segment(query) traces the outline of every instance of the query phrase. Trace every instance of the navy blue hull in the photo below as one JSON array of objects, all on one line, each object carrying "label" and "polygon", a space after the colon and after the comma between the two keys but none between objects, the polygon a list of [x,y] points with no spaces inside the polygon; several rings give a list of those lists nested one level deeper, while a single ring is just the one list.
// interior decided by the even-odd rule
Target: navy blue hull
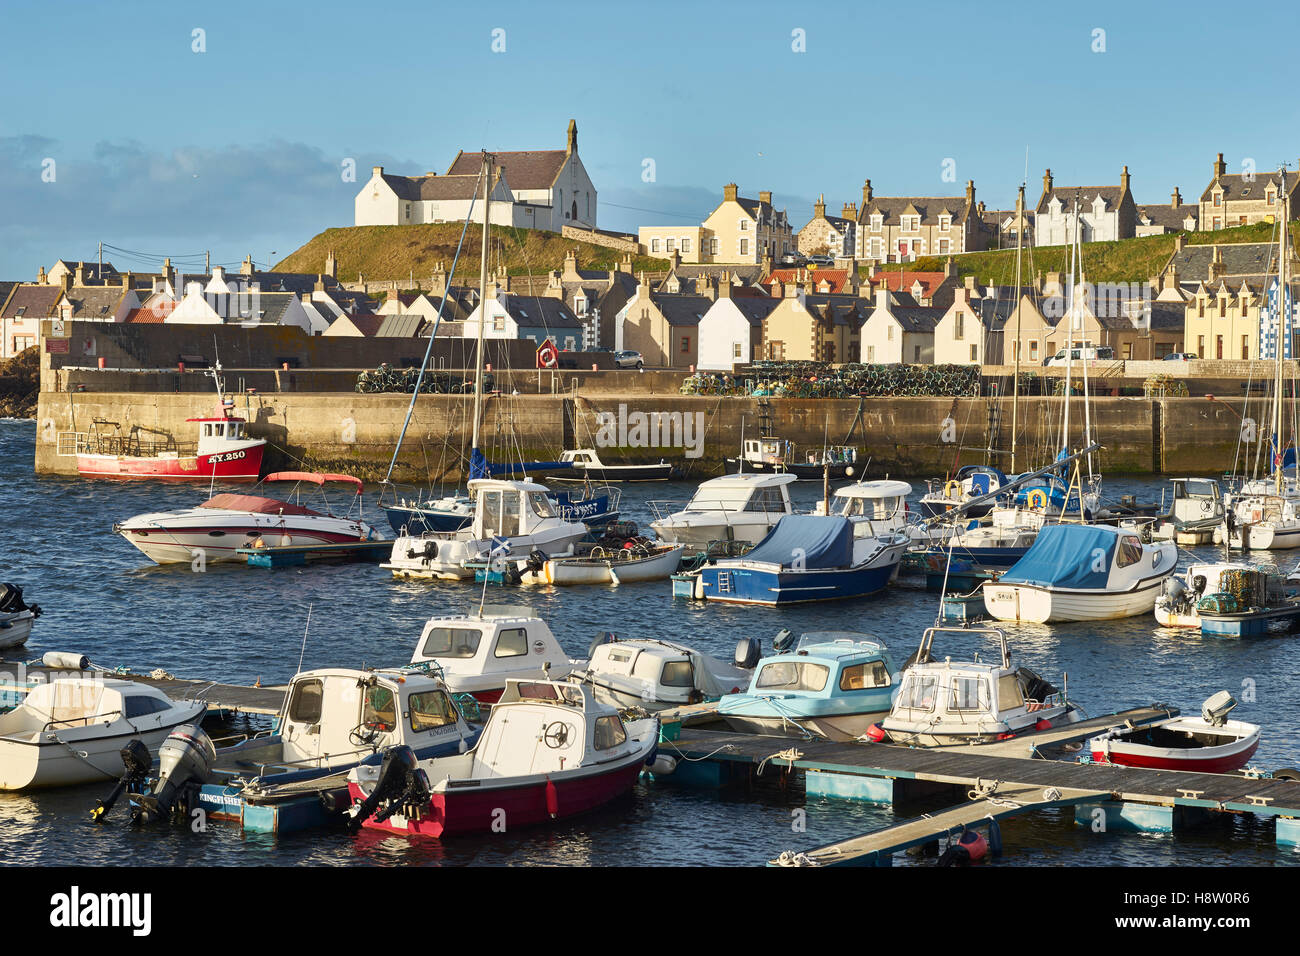
[{"label": "navy blue hull", "polygon": [[701,568],[704,599],[714,601],[781,606],[792,604],[861,598],[878,593],[886,588],[897,567],[897,563],[883,566],[802,571],[786,570],[774,571],[718,564]]},{"label": "navy blue hull", "polygon": [[[1029,547],[1005,548],[971,548],[955,545],[952,550],[955,561],[959,559],[981,568],[1009,568],[1021,559],[1027,551]],[[932,549],[932,553],[938,555],[942,560],[946,560],[947,549]]]},{"label": "navy blue hull", "polygon": [[385,509],[391,526],[396,533],[407,533],[416,535],[428,532],[453,532],[468,526],[472,520],[472,516],[455,513],[444,513],[428,508],[409,506],[387,505]]}]

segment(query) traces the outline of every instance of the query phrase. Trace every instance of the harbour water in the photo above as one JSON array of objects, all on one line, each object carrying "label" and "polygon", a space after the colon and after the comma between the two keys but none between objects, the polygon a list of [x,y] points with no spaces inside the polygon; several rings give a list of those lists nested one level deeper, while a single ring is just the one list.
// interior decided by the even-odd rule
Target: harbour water
[{"label": "harbour water", "polygon": [[[0,580],[18,582],[45,611],[27,647],[11,654],[29,660],[50,649],[84,653],[100,665],[243,683],[281,684],[302,667],[406,663],[425,618],[477,606],[478,586],[397,582],[375,566],[351,565],[265,570],[217,564],[198,574],[187,566],[157,567],[111,532],[113,523],[135,514],[194,504],[208,489],[145,483],[118,485],[33,475],[34,422],[0,420]],[[164,827],[134,832],[122,820],[93,825],[87,811],[113,784],[102,784],[29,794],[0,794],[0,851],[11,864],[362,865],[372,864],[756,865],[788,849],[804,849],[888,825],[900,818],[892,808],[806,798],[798,787],[761,786],[748,793],[698,791],[643,779],[629,798],[562,825],[442,842],[328,830],[282,837],[244,835],[234,826],[214,822],[203,832]],[[1160,700],[1198,714],[1202,699],[1227,688],[1242,701],[1234,716],[1263,725],[1263,740],[1252,765],[1267,770],[1300,765],[1300,634],[1222,641],[1160,627],[1150,616],[1099,624],[1007,626],[1016,659],[1054,682],[1067,672],[1071,697],[1092,714]],[[673,602],[667,581],[616,588],[492,588],[489,603],[527,604],[546,619],[571,656],[583,656],[596,633],[670,637],[729,658],[739,638],[758,637],[766,652],[779,628],[864,630],[884,640],[901,662],[936,616],[937,596],[896,588],[878,599],[780,610]],[[1201,828],[1171,836],[1097,834],[1074,824],[1071,810],[1011,820],[1002,826],[1006,853],[996,866],[1057,864],[1130,866],[1300,863],[1300,854],[1275,846],[1269,819],[1222,814]],[[693,485],[625,486],[623,516],[648,527],[650,499],[688,498]],[[1160,497],[1160,480],[1108,480],[1103,493]],[[799,483],[794,496],[805,509],[821,495],[819,483]],[[371,522],[387,527],[369,492],[365,498]],[[1299,551],[1273,554],[1285,569],[1300,561]],[[1180,564],[1213,549],[1182,550]],[[302,648],[309,606],[312,624]],[[951,646],[955,655],[975,648]]]}]

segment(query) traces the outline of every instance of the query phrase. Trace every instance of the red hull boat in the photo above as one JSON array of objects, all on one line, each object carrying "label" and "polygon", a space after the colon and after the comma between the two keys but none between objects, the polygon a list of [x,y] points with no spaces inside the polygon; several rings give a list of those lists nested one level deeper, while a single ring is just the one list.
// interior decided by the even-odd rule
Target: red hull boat
[{"label": "red hull boat", "polygon": [[[247,440],[234,450],[195,455],[163,454],[152,456],[138,456],[103,454],[78,454],[78,473],[84,477],[124,480],[165,480],[239,482],[256,482],[260,476],[265,442],[261,440]],[[232,418],[205,421],[243,422]]]},{"label": "red hull boat", "polygon": [[1089,740],[1089,748],[1094,762],[1153,769],[1208,773],[1230,773],[1245,767],[1258,748],[1260,737],[1260,726],[1226,718],[1226,713],[1236,706],[1236,701],[1224,692],[1206,701],[1201,717],[1184,716],[1172,717],[1143,727],[1114,729]]}]

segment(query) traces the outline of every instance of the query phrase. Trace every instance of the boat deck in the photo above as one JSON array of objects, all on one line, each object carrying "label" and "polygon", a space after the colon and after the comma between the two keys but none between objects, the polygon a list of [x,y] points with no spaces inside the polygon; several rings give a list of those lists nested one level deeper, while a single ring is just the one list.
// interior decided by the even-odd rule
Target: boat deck
[{"label": "boat deck", "polygon": [[29,666],[16,661],[1,661],[0,666],[0,680],[21,689],[29,682],[49,680],[51,676],[64,677],[101,677],[134,681],[155,687],[174,700],[202,699],[207,702],[210,710],[234,714],[278,715],[287,689],[284,685],[262,687],[228,684],[214,681],[182,679],[173,676],[153,677],[147,675],[93,670],[82,671],[33,665]]}]

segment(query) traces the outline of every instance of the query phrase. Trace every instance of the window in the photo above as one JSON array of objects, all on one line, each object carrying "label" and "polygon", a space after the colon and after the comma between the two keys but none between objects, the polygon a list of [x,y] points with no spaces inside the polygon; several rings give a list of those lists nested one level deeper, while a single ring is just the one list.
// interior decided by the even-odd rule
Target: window
[{"label": "window", "polygon": [[171,706],[168,701],[145,695],[129,695],[124,698],[124,717],[129,718],[141,717],[168,710]]},{"label": "window", "polygon": [[652,252],[660,252],[660,241],[657,237],[652,239],[651,248]]},{"label": "window", "polygon": [[954,332],[954,338],[961,341],[964,337],[964,313],[959,311],[955,313]]},{"label": "window", "polygon": [[1037,361],[1039,357],[1038,350],[1038,341],[1031,341],[1029,344],[1029,359],[1032,361]]},{"label": "window", "polygon": [[883,218],[881,214],[873,214],[871,217],[871,227],[872,231],[878,231],[882,228],[883,222]]},{"label": "window", "polygon": [[664,664],[660,680],[663,685],[669,687],[682,687],[689,688],[694,686],[693,670],[690,661],[670,661]]},{"label": "window", "polygon": [[916,364],[921,364],[921,359],[922,347],[917,344],[914,348],[914,353],[913,362]]},{"label": "window", "polygon": [[949,711],[974,711],[985,710],[989,708],[987,685],[985,679],[974,677],[957,677],[953,679],[948,706]]},{"label": "window", "polygon": [[1276,197],[1275,192],[1271,189],[1269,189],[1266,195],[1266,204],[1273,205],[1276,201]]},{"label": "window", "polygon": [[733,343],[733,359],[742,359],[742,343],[738,342]]},{"label": "window", "polygon": [[422,653],[425,657],[463,659],[472,658],[477,652],[482,632],[475,628],[462,628],[436,627],[431,630],[423,645]]},{"label": "window", "polygon": [[746,237],[739,240],[739,251],[741,255],[749,255],[749,241]]},{"label": "window", "polygon": [[1121,536],[1117,549],[1116,566],[1121,568],[1130,566],[1139,562],[1142,556],[1142,546],[1138,537],[1130,535]]},{"label": "window", "polygon": [[867,346],[867,354],[866,361],[870,363],[875,361],[875,350],[874,346]]},{"label": "window", "polygon": [[913,673],[906,678],[898,701],[903,707],[916,710],[933,710],[936,698],[937,680],[933,675],[920,675]]},{"label": "window", "polygon": [[617,715],[611,715],[598,718],[595,725],[593,744],[595,750],[605,750],[613,748],[625,743],[627,736],[621,720]]},{"label": "window", "polygon": [[743,509],[749,512],[776,512],[780,513],[785,511],[785,503],[779,488],[772,487],[755,490]]},{"label": "window", "polygon": [[529,649],[526,630],[522,628],[502,629],[493,655],[498,658],[526,656]]},{"label": "window", "polygon": [[413,732],[420,732],[457,723],[457,713],[451,701],[443,691],[429,691],[411,695],[408,701],[410,726]]},{"label": "window", "polygon": [[949,231],[951,224],[951,218],[948,216],[941,216],[939,220],[939,226],[940,230],[945,232]]},{"label": "window", "polygon": [[851,690],[868,689],[888,686],[890,682],[888,671],[883,662],[877,661],[848,666],[842,670],[839,684],[840,690]]},{"label": "window", "polygon": [[893,341],[894,337],[894,327],[891,323],[891,325],[887,326],[887,341]]},{"label": "window", "polygon": [[675,251],[676,244],[676,240],[673,238],[667,238],[666,241],[666,252],[671,253]]},{"label": "window", "polygon": [[1197,317],[1202,319],[1205,318],[1205,302],[1204,298],[1198,298],[1197,303]]},{"label": "window", "polygon": [[[1215,193],[1213,197],[1213,206],[1217,208],[1221,206],[1222,202],[1222,193]],[[1216,228],[1218,221],[1216,218]]]},{"label": "window", "polygon": [[946,239],[940,239],[938,243],[938,252],[941,254],[947,254],[950,250],[950,240]]},{"label": "window", "polygon": [[549,497],[544,492],[530,492],[528,496],[530,505],[535,515],[544,518],[549,518],[556,517],[556,512]]},{"label": "window", "polygon": [[1216,359],[1223,359],[1223,351],[1224,337],[1221,335],[1216,335]]},{"label": "window", "polygon": [[745,219],[741,219],[738,224],[739,231],[744,232],[748,231],[748,227],[749,221]]},{"label": "window", "polygon": [[978,346],[974,344],[970,345],[970,360],[973,364],[978,361]]},{"label": "window", "polygon": [[[1212,220],[1212,228],[1216,230],[1220,229],[1222,226],[1222,221],[1220,217],[1216,216]],[[1217,206],[1217,200],[1216,203]]]},{"label": "window", "polygon": [[315,723],[319,721],[322,713],[323,689],[322,680],[307,680],[296,683],[289,709],[289,719],[294,722],[307,723]]},{"label": "window", "polygon": [[691,240],[688,238],[682,238],[680,242],[681,251],[688,254],[691,250]]},{"label": "window", "polygon": [[366,689],[361,725],[368,727],[376,727],[382,731],[390,731],[396,728],[396,708],[394,695],[388,687],[377,684]]},{"label": "window", "polygon": [[717,255],[719,251],[719,240],[716,238],[709,239],[710,255]]},{"label": "window", "polygon": [[765,665],[760,672],[756,684],[756,689],[820,691],[825,688],[829,675],[829,668],[823,665],[804,662],[780,661]]},{"label": "window", "polygon": [[495,331],[504,331],[505,327],[505,315],[496,315],[493,319],[493,327]]},{"label": "window", "polygon": [[1023,691],[1016,674],[1007,674],[999,678],[998,684],[999,710],[1004,711],[1015,709],[1024,705]]},{"label": "window", "polygon": [[1205,336],[1201,335],[1197,337],[1197,357],[1203,359],[1205,356]]},{"label": "window", "polygon": [[1241,344],[1241,359],[1245,360],[1249,359],[1249,336],[1243,334]]}]

